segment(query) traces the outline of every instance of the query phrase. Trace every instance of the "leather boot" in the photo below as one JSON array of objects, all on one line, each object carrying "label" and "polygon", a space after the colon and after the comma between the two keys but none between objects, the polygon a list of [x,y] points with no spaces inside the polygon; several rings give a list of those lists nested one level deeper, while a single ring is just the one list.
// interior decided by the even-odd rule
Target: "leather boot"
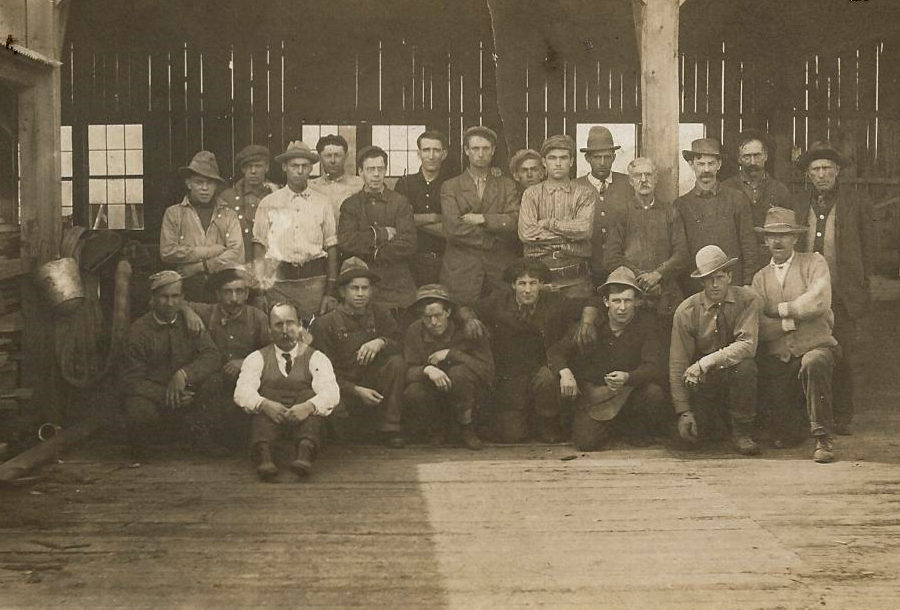
[{"label": "leather boot", "polygon": [[296,446],[296,456],[290,467],[293,472],[302,477],[308,476],[312,471],[314,446],[309,440],[300,440]]},{"label": "leather boot", "polygon": [[261,442],[256,444],[254,451],[254,458],[256,465],[256,470],[260,479],[265,480],[270,480],[278,474],[278,469],[273,460],[270,444],[266,442]]},{"label": "leather boot", "polygon": [[480,450],[484,447],[482,442],[475,432],[473,426],[470,424],[461,425],[460,436],[464,446],[471,450]]}]

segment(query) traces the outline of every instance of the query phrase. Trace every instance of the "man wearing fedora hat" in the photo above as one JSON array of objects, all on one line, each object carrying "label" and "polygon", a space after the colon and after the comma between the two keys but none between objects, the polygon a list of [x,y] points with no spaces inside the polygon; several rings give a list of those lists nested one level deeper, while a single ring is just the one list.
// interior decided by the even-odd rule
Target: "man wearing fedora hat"
[{"label": "man wearing fedora hat", "polygon": [[771,252],[771,262],[755,274],[752,285],[762,298],[763,311],[760,320],[758,355],[760,402],[772,409],[772,426],[776,445],[800,435],[789,427],[796,419],[800,398],[805,397],[807,422],[816,441],[814,456],[816,462],[830,462],[833,458],[831,435],[833,424],[832,401],[832,375],[837,356],[837,343],[832,335],[834,315],[831,310],[831,283],[827,262],[820,253],[794,252],[798,237],[806,233],[808,227],[794,224],[794,211],[784,208],[769,208],[764,225],[756,230],[762,234]]},{"label": "man wearing fedora hat", "polygon": [[338,280],[339,305],[332,311],[315,319],[310,328],[314,339],[312,344],[330,358],[341,390],[341,403],[331,422],[336,435],[343,440],[368,440],[374,427],[384,443],[393,448],[402,448],[405,443],[401,433],[402,403],[406,366],[402,356],[401,335],[397,322],[391,312],[385,307],[372,302],[374,286],[381,278],[359,257],[351,257],[343,262]]},{"label": "man wearing fedora hat", "polygon": [[750,435],[756,415],[757,371],[755,356],[757,349],[761,298],[751,287],[732,285],[732,268],[739,260],[729,256],[715,244],[701,247],[695,256],[696,269],[690,276],[703,282],[703,289],[680,304],[674,315],[669,364],[669,380],[672,399],[678,419],[678,432],[684,440],[695,444],[701,438],[714,436],[725,410],[730,421],[732,439],[738,452],[745,455],[759,454],[759,447]]},{"label": "man wearing fedora hat", "polygon": [[215,155],[208,151],[199,151],[187,166],[179,168],[178,173],[184,182],[187,192],[182,201],[166,209],[160,231],[160,257],[163,262],[173,264],[184,279],[184,290],[187,297],[196,301],[212,301],[212,296],[206,290],[207,275],[227,266],[240,264],[244,261],[245,255],[240,222],[236,213],[222,200],[216,197],[216,190],[225,183],[219,174]]},{"label": "man wearing fedora hat", "polygon": [[571,181],[570,172],[575,156],[575,142],[569,135],[555,135],[546,139],[541,148],[542,160],[547,172],[547,179],[525,190],[519,211],[518,230],[525,256],[540,259],[551,269],[551,281],[548,288],[572,296],[588,296],[592,293],[591,268],[593,219],[596,194],[592,187]]},{"label": "man wearing fedora hat", "polygon": [[291,141],[285,152],[274,159],[281,163],[287,179],[286,186],[262,199],[256,213],[253,231],[253,258],[254,274],[261,287],[266,290],[269,301],[293,301],[302,312],[309,314],[323,313],[333,308],[336,302],[332,294],[338,271],[337,231],[332,206],[326,196],[309,187],[308,180],[313,165],[320,159],[303,141]]},{"label": "man wearing fedora hat", "polygon": [[[310,180],[310,187],[319,191],[327,197],[331,203],[336,222],[339,222],[341,205],[347,198],[363,189],[364,184],[363,179],[359,176],[347,173],[347,158],[349,150],[349,144],[343,136],[335,134],[321,136],[316,144],[316,150],[319,155],[321,172],[320,176]],[[350,163],[352,168],[353,159],[351,158]]]},{"label": "man wearing fedora hat", "polygon": [[447,242],[440,274],[441,281],[457,304],[469,305],[488,292],[503,289],[502,270],[516,258],[519,245],[516,237],[519,202],[515,183],[507,176],[494,176],[491,165],[496,148],[497,134],[489,128],[475,125],[464,132],[464,151],[469,163],[467,168],[458,176],[446,181],[441,190],[441,206],[443,226]]},{"label": "man wearing fedora hat", "polygon": [[693,190],[676,199],[675,206],[683,221],[690,256],[695,256],[700,249],[707,245],[714,244],[724,250],[728,256],[738,259],[739,264],[731,271],[735,285],[749,284],[757,267],[758,252],[749,201],[743,193],[732,188],[723,188],[716,177],[722,165],[720,143],[711,137],[693,140],[690,150],[681,151],[684,159],[690,164],[696,178]]},{"label": "man wearing fedora hat", "polygon": [[255,216],[258,205],[262,198],[278,190],[279,186],[266,178],[270,160],[270,153],[267,147],[256,144],[250,144],[241,149],[235,157],[235,164],[240,176],[234,183],[233,187],[227,189],[220,194],[220,198],[228,204],[237,214],[241,225],[246,257],[252,257],[252,229]]},{"label": "man wearing fedora hat", "polygon": [[591,172],[577,179],[576,183],[592,187],[597,194],[594,209],[592,237],[592,271],[594,284],[602,283],[611,267],[604,260],[604,245],[611,226],[618,211],[623,210],[632,199],[633,194],[627,175],[611,170],[616,158],[616,153],[621,147],[615,144],[610,129],[600,125],[590,127],[585,148],[580,149],[591,167]]},{"label": "man wearing fedora hat", "polygon": [[874,220],[871,202],[863,192],[839,183],[839,173],[849,164],[849,160],[830,142],[814,142],[798,161],[798,167],[804,172],[812,188],[795,200],[794,208],[797,223],[809,226],[799,249],[821,253],[828,263],[832,286],[831,306],[834,313],[833,335],[841,347],[841,356],[834,367],[834,405],[835,431],[839,434],[850,434],[850,426],[854,412],[852,370],[854,366],[857,336],[857,322],[868,312],[870,303],[869,282],[874,270],[875,255]]},{"label": "man wearing fedora hat", "polygon": [[596,318],[597,340],[587,349],[579,349],[571,332],[549,349],[550,366],[558,375],[561,396],[575,402],[572,426],[572,441],[577,450],[590,451],[602,449],[608,441],[615,426],[636,445],[646,445],[652,434],[662,432],[666,422],[672,420],[662,385],[665,379],[659,330],[654,315],[637,307],[642,291],[632,270],[623,266],[612,271],[605,283],[598,287],[608,314]]},{"label": "man wearing fedora hat", "polygon": [[469,449],[480,450],[483,444],[475,432],[473,420],[480,394],[494,379],[494,363],[487,337],[470,338],[452,316],[454,306],[446,289],[439,284],[429,284],[418,288],[415,304],[421,317],[412,323],[406,331],[404,341],[404,357],[407,367],[404,399],[408,412],[417,413],[419,419],[424,421],[434,441],[441,440],[447,427],[448,414],[452,419],[454,428],[458,425],[461,442]]}]

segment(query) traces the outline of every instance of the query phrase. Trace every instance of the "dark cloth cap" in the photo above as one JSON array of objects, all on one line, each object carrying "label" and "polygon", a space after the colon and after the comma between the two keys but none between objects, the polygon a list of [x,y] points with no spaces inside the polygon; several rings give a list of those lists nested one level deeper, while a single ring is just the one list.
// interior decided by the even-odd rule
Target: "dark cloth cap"
[{"label": "dark cloth cap", "polygon": [[469,137],[473,136],[477,136],[485,138],[491,141],[495,145],[497,144],[498,136],[496,132],[488,127],[479,125],[470,127],[465,130],[463,140],[464,142],[468,142]]},{"label": "dark cloth cap", "polygon": [[416,295],[415,303],[417,304],[424,300],[433,299],[441,300],[452,305],[452,301],[446,288],[440,284],[425,284],[418,288]]},{"label": "dark cloth cap", "polygon": [[511,158],[509,164],[510,174],[515,175],[524,161],[531,159],[541,162],[542,160],[541,154],[537,151],[532,149],[519,149]]},{"label": "dark cloth cap", "polygon": [[235,163],[238,168],[242,168],[246,164],[255,161],[263,161],[268,163],[270,159],[270,152],[267,147],[255,144],[251,144],[241,149],[236,156]]},{"label": "dark cloth cap", "polygon": [[184,278],[177,271],[171,270],[165,270],[153,274],[149,276],[150,288],[153,292],[159,289],[177,282],[181,282]]},{"label": "dark cloth cap", "polygon": [[551,136],[544,140],[541,147],[540,153],[542,157],[546,156],[552,149],[560,149],[567,150],[574,159],[576,149],[576,145],[574,140],[569,135],[561,134]]}]

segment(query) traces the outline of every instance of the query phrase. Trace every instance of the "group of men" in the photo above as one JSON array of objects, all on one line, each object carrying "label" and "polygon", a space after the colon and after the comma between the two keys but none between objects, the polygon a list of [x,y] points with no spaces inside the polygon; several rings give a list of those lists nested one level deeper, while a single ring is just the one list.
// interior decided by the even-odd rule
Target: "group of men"
[{"label": "group of men", "polygon": [[[810,435],[816,438],[815,461],[833,460],[833,434],[848,434],[853,411],[851,374],[855,323],[867,310],[873,223],[870,203],[837,180],[848,161],[830,142],[814,143],[798,161],[812,188],[796,198],[767,172],[768,138],[758,131],[741,134],[737,149],[740,174],[721,183],[722,150],[715,139],[698,139],[683,154],[697,177],[693,189],[672,202],[656,199],[657,170],[652,160],[641,156],[628,163],[627,175],[611,171],[618,148],[607,128],[594,126],[582,151],[592,170],[575,180],[576,143],[567,134],[548,137],[539,150],[521,150],[511,157],[508,177],[492,166],[498,135],[485,126],[467,128],[462,144],[469,165],[457,177],[446,176],[447,137],[427,130],[417,140],[421,169],[386,187],[388,153],[371,145],[356,154],[357,177],[346,171],[349,144],[340,135],[323,136],[314,150],[298,140],[277,156],[288,182],[281,189],[267,180],[269,150],[252,144],[237,155],[241,178],[227,187],[212,153],[202,150],[180,171],[188,194],[165,212],[160,238],[161,259],[174,268],[151,276],[151,311],[133,324],[123,374],[132,448],[142,454],[160,417],[183,416],[195,444],[214,449],[226,430],[249,426],[254,459],[261,479],[277,474],[271,447],[283,429],[294,441],[293,471],[306,475],[325,435],[352,442],[373,438],[399,449],[412,434],[441,444],[449,433],[469,449],[480,449],[485,433],[498,442],[571,440],[581,450],[600,449],[615,433],[640,446],[671,429],[687,442],[730,435],[738,453],[758,454],[757,431],[766,428],[775,447],[793,445]],[[322,176],[309,180],[317,162]]]}]

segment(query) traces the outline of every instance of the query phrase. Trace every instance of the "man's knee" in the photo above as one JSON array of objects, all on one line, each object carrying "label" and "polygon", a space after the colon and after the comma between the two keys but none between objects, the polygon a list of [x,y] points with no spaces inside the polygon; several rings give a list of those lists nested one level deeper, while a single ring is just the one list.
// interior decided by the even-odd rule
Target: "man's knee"
[{"label": "man's knee", "polygon": [[664,404],[666,400],[666,395],[662,387],[655,383],[651,383],[637,389],[637,393],[638,397],[641,402],[649,407],[657,408]]},{"label": "man's knee", "polygon": [[430,384],[430,382],[415,381],[405,386],[403,394],[404,403],[408,406],[413,407],[432,401],[433,393],[426,383]]},{"label": "man's knee", "polygon": [[609,428],[610,422],[599,422],[593,419],[587,412],[582,409],[577,409],[572,424],[572,442],[575,448],[580,451],[594,451],[602,449],[607,443],[609,436]]},{"label": "man's knee", "polygon": [[546,392],[550,391],[555,392],[559,392],[559,385],[557,375],[547,367],[540,367],[531,379],[531,387],[533,392],[538,393]]},{"label": "man's knee", "polygon": [[801,358],[801,374],[820,375],[831,374],[834,367],[834,358],[830,351],[814,349],[804,354]]},{"label": "man's knee", "polygon": [[404,375],[406,370],[406,364],[404,358],[398,354],[392,354],[387,357],[381,367],[379,372],[379,376],[383,376],[393,378],[399,375]]},{"label": "man's knee", "polygon": [[156,425],[159,421],[158,405],[153,401],[140,396],[130,396],[125,398],[125,417],[130,427],[143,427]]}]

